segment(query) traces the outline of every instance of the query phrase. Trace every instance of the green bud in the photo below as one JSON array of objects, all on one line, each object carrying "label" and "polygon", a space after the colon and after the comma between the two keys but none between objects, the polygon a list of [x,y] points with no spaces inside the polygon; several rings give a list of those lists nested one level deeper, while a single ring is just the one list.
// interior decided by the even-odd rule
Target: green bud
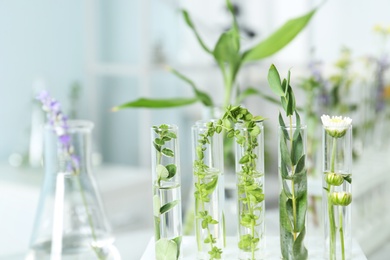
[{"label": "green bud", "polygon": [[326,129],[326,132],[331,136],[337,138],[343,137],[346,133],[347,129],[340,130],[338,129]]},{"label": "green bud", "polygon": [[344,181],[344,179],[342,175],[335,173],[331,172],[327,172],[329,173],[326,173],[325,179],[328,184],[335,186],[340,186]]},{"label": "green bud", "polygon": [[352,201],[352,195],[351,193],[343,192],[333,192],[331,195],[331,200],[334,205],[346,206],[350,204]]}]

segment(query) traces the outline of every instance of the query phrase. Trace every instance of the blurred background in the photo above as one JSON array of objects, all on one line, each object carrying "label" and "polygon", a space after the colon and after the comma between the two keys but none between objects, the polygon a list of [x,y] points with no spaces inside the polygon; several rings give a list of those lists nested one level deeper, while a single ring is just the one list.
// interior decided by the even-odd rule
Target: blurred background
[{"label": "blurred background", "polygon": [[[165,69],[167,64],[191,78],[202,90],[207,91],[217,102],[223,93],[223,83],[217,65],[202,49],[181,16],[180,9],[185,8],[208,46],[214,46],[220,34],[231,26],[231,18],[223,0],[142,0],[27,1],[26,0],[0,1],[0,94],[1,99],[0,121],[0,259],[7,259],[27,251],[43,175],[41,163],[42,151],[41,125],[46,118],[34,98],[40,90],[46,89],[63,104],[63,109],[70,117],[92,120],[95,124],[93,143],[93,163],[100,192],[114,233],[118,238],[126,237],[135,259],[139,259],[153,233],[152,214],[150,159],[150,126],[163,123],[179,125],[182,172],[182,189],[184,214],[190,202],[189,191],[191,186],[191,144],[190,129],[196,120],[203,118],[209,111],[199,103],[183,107],[167,109],[128,109],[111,113],[112,107],[143,97],[163,98],[174,97],[192,97],[192,88]],[[354,235],[369,259],[383,259],[390,254],[390,206],[388,201],[390,180],[387,170],[390,166],[390,119],[390,15],[390,2],[386,0],[367,1],[361,0],[329,0],[323,4],[305,29],[290,44],[273,56],[243,67],[237,79],[239,87],[256,87],[262,94],[245,99],[244,104],[256,113],[269,118],[265,124],[268,154],[266,159],[267,205],[267,235],[277,235],[278,227],[273,214],[277,214],[277,151],[275,131],[277,122],[278,107],[265,99],[264,95],[272,95],[268,89],[266,75],[271,62],[275,64],[285,76],[289,68],[292,72],[292,85],[298,93],[297,104],[302,107],[308,124],[319,125],[315,119],[323,113],[335,113],[352,117],[354,121],[354,162],[353,173],[356,177],[353,214]],[[303,14],[319,5],[321,1],[305,0],[247,0],[233,1],[242,35],[242,49],[246,49],[265,38],[288,20]],[[313,131],[312,138],[318,141],[320,126]],[[313,223],[313,235],[317,235],[320,229]],[[322,166],[313,159],[314,168]],[[314,198],[317,194],[313,185],[312,192]]]}]

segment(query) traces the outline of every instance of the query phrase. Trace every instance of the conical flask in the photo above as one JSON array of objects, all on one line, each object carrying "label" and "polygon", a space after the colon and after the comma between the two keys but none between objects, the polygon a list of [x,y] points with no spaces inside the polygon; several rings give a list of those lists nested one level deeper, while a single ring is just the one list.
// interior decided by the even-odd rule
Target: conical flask
[{"label": "conical flask", "polygon": [[114,238],[110,233],[110,229],[103,210],[91,170],[91,132],[94,124],[87,121],[75,120],[69,122],[63,129],[68,133],[59,138],[53,131],[53,126],[45,126],[44,149],[44,155],[45,175],[40,197],[30,244],[30,250],[25,260],[65,260],[69,259],[76,260],[98,259],[103,260],[121,259],[117,249],[113,246]]}]

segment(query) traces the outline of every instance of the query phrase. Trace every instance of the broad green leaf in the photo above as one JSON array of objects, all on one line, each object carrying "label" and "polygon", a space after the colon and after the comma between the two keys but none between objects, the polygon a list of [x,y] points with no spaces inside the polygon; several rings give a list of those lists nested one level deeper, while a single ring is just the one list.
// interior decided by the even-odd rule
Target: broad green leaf
[{"label": "broad green leaf", "polygon": [[156,240],[155,248],[156,256],[156,260],[168,260],[177,259],[177,245],[174,241],[164,238],[162,238],[157,241]]},{"label": "broad green leaf", "polygon": [[292,194],[286,180],[282,180],[283,191],[286,197],[290,199],[292,198]]},{"label": "broad green leaf", "polygon": [[268,82],[271,89],[276,95],[280,96],[284,96],[284,91],[282,87],[282,83],[281,82],[279,73],[274,65],[275,64],[272,64],[269,69],[268,74]]},{"label": "broad green leaf", "polygon": [[288,21],[267,38],[256,45],[252,48],[244,52],[243,57],[244,62],[256,61],[270,56],[280,50],[284,47],[290,42],[303,30],[310,20],[315,13],[317,9],[314,9],[306,14]]},{"label": "broad green leaf", "polygon": [[174,164],[170,164],[166,166],[166,170],[167,169],[169,173],[168,178],[171,178],[176,174],[177,168],[178,167]]},{"label": "broad green leaf", "polygon": [[288,172],[287,165],[282,161],[281,163],[280,172],[282,179],[290,179]]},{"label": "broad green leaf", "polygon": [[156,171],[158,178],[159,179],[163,179],[163,180],[167,179],[169,175],[169,171],[166,168],[166,167],[160,164],[159,163],[156,167]]},{"label": "broad green leaf", "polygon": [[279,214],[280,220],[281,230],[283,229],[289,232],[292,232],[292,226],[287,214],[286,204],[287,200],[288,199],[283,191],[281,191],[279,199],[279,206],[280,204],[279,210]]},{"label": "broad green leaf", "polygon": [[174,155],[174,153],[171,149],[167,148],[163,148],[161,152],[162,154],[168,157],[173,157]]},{"label": "broad green leaf", "polygon": [[292,253],[293,249],[293,245],[294,241],[292,233],[290,231],[283,228],[281,228],[280,231],[280,248],[281,246],[282,259],[290,260],[294,260]]},{"label": "broad green leaf", "polygon": [[193,81],[178,71],[170,67],[168,67],[167,70],[171,72],[180,79],[189,84],[192,88],[194,92],[194,93],[199,100],[200,101],[206,106],[213,106],[213,102],[211,98],[207,93],[200,90]]},{"label": "broad green leaf", "polygon": [[218,63],[222,63],[227,62],[233,66],[238,66],[236,65],[240,62],[239,47],[239,36],[234,30],[230,30],[222,34],[217,42],[213,52],[214,57]]},{"label": "broad green leaf", "polygon": [[308,259],[308,251],[305,247],[304,244],[304,240],[306,232],[306,230],[304,227],[303,229],[298,236],[294,242],[293,247],[293,248],[294,259],[300,259],[304,260]]},{"label": "broad green leaf", "polygon": [[175,200],[173,201],[168,203],[164,205],[160,208],[160,214],[163,214],[170,210],[174,207],[179,203],[179,200]]},{"label": "broad green leaf", "polygon": [[187,11],[183,10],[182,11],[183,17],[187,25],[191,28],[197,39],[199,43],[202,47],[207,53],[211,53],[210,49],[209,49],[203,41],[194,25],[190,16]]},{"label": "broad green leaf", "polygon": [[122,104],[111,109],[115,112],[119,110],[130,108],[156,108],[154,109],[163,108],[167,108],[183,106],[189,105],[199,101],[198,98],[194,97],[196,98],[175,98],[161,99],[157,99],[141,98],[134,101]]}]

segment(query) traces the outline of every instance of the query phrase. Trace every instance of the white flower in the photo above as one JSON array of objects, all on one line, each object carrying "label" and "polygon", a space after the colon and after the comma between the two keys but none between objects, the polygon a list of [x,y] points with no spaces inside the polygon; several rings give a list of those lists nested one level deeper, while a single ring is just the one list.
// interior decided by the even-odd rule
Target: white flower
[{"label": "white flower", "polygon": [[327,115],[322,115],[321,118],[324,127],[328,134],[332,136],[337,138],[341,137],[345,135],[346,131],[350,126],[352,122],[352,119],[348,117],[337,116],[333,116],[331,117]]}]

